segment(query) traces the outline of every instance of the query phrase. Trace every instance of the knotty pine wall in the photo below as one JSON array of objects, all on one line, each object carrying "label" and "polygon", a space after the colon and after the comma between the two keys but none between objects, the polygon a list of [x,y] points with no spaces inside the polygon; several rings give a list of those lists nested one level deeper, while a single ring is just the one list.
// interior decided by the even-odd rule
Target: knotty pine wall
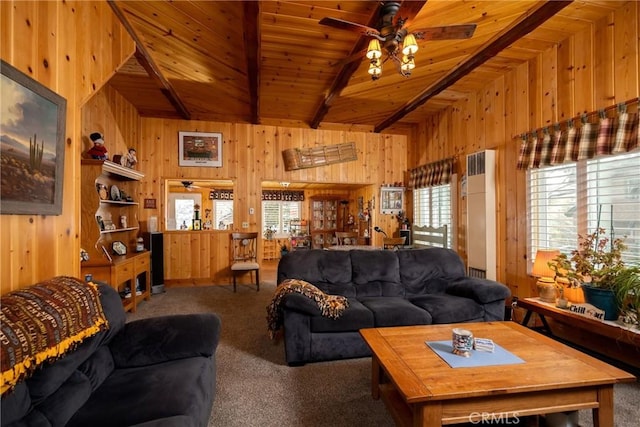
[{"label": "knotty pine wall", "polygon": [[[516,170],[520,133],[563,121],[585,112],[592,112],[639,96],[640,78],[639,56],[640,46],[640,3],[631,1],[586,31],[576,34],[554,48],[510,71],[478,92],[439,113],[426,118],[420,125],[411,141],[408,154],[410,167],[452,156],[456,157],[457,169],[460,176],[466,172],[465,155],[485,149],[496,149],[497,213],[498,280],[508,285],[517,297],[535,296],[535,280],[527,275],[527,227],[526,172]],[[458,204],[458,252],[466,258],[465,224],[468,212],[465,199],[460,198]]]},{"label": "knotty pine wall", "polygon": [[[140,199],[156,198],[158,209],[141,209],[140,219],[144,224],[150,216],[156,215],[163,226],[165,205],[163,183],[165,179],[185,178],[192,179],[230,179],[234,181],[234,229],[239,230],[243,222],[249,222],[248,231],[261,231],[261,194],[263,181],[277,181],[327,183],[372,184],[377,192],[383,182],[403,181],[407,165],[407,136],[397,135],[257,125],[142,118],[138,151],[139,167],[147,176],[141,186]],[[213,278],[215,283],[229,283],[229,231],[203,231],[189,233],[169,232],[165,237],[165,278],[198,283]],[[223,132],[223,164],[222,168],[182,167],[178,165],[178,131]],[[358,154],[358,160],[333,165],[288,172],[283,169],[282,150],[336,144],[344,142],[355,142]],[[306,199],[316,194],[339,194],[351,200],[350,208],[355,212],[355,200],[360,195],[366,195],[364,190],[350,194],[342,190],[305,190]],[[377,215],[373,217],[375,224],[387,230],[397,229],[397,221],[389,215]],[[249,212],[251,207],[255,210],[253,216]]]},{"label": "knotty pine wall", "polygon": [[0,6],[0,57],[27,75],[64,97],[67,101],[63,198],[63,212],[58,216],[20,215],[0,215],[0,294],[27,286],[56,275],[80,275],[80,174],[80,156],[83,148],[80,113],[82,104],[104,85],[113,72],[134,50],[134,45],[113,14],[106,2],[63,1],[1,1]]}]

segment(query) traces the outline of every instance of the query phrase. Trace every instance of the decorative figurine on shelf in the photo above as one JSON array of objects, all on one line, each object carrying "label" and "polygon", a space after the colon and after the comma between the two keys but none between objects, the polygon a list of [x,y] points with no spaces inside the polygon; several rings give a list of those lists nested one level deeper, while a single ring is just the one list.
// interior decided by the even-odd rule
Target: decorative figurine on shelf
[{"label": "decorative figurine on shelf", "polygon": [[125,166],[132,169],[137,162],[136,150],[133,148],[129,148],[127,155],[123,158],[122,163],[123,161],[123,166]]},{"label": "decorative figurine on shelf", "polygon": [[101,160],[108,160],[108,151],[104,145],[104,141],[102,133],[95,132],[90,135],[90,138],[94,145],[91,149],[89,149],[87,153],[91,158]]}]

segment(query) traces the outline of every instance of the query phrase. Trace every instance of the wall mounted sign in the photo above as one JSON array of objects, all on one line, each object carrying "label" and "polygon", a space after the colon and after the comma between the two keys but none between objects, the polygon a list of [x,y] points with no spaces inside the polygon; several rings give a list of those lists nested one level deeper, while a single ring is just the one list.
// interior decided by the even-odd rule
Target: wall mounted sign
[{"label": "wall mounted sign", "polygon": [[144,209],[156,209],[156,199],[149,198],[145,198],[144,201]]}]

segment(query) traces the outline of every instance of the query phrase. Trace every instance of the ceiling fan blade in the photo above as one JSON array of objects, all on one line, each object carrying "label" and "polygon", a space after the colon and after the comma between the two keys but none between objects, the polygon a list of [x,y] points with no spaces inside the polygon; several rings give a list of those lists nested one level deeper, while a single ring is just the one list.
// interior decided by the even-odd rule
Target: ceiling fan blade
[{"label": "ceiling fan blade", "polygon": [[472,37],[477,25],[475,24],[461,24],[459,25],[453,25],[434,27],[412,30],[411,31],[417,39],[432,40],[466,39]]},{"label": "ceiling fan blade", "polygon": [[334,28],[356,32],[365,35],[379,35],[379,31],[375,29],[368,26],[347,21],[336,18],[324,17],[319,22],[319,24],[329,26]]},{"label": "ceiling fan blade", "polygon": [[345,58],[330,65],[335,66],[333,67],[343,66],[350,63],[355,61],[360,60],[366,55],[367,50],[365,49],[360,51]]}]

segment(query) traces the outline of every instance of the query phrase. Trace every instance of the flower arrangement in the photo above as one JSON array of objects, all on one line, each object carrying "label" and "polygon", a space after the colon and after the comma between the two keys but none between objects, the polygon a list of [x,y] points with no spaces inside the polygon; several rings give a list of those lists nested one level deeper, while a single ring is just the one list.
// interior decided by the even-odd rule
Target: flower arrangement
[{"label": "flower arrangement", "polygon": [[572,251],[570,256],[562,254],[553,259],[549,266],[561,278],[568,278],[573,286],[583,283],[596,287],[608,289],[615,287],[615,277],[627,269],[622,258],[622,252],[627,248],[622,238],[611,239],[605,235],[606,231],[601,227],[592,233],[579,236],[580,243],[579,248]]}]

